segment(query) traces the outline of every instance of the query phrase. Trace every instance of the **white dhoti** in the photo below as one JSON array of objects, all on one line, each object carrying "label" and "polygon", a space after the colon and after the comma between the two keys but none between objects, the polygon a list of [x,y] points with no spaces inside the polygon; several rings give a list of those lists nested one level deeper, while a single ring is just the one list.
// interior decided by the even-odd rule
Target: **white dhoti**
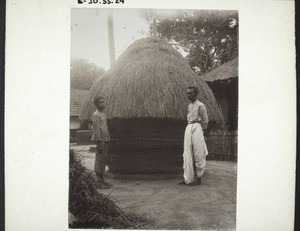
[{"label": "white dhoti", "polygon": [[206,156],[208,152],[203,133],[202,127],[200,123],[195,123],[193,124],[188,124],[185,130],[184,141],[183,165],[184,173],[183,175],[185,183],[188,184],[194,181],[195,176],[200,177],[203,175],[206,162]]}]

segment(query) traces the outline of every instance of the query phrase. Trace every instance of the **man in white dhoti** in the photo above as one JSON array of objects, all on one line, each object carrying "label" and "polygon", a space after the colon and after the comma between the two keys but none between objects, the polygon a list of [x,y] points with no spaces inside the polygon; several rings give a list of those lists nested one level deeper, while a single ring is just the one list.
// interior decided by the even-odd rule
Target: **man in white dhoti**
[{"label": "man in white dhoti", "polygon": [[187,96],[191,103],[190,103],[188,107],[188,111],[187,120],[188,124],[185,131],[184,140],[183,166],[184,174],[183,173],[184,181],[180,183],[192,186],[201,185],[201,178],[204,172],[206,161],[206,157],[208,153],[207,147],[205,141],[203,130],[207,129],[208,122],[208,118],[206,108],[204,104],[197,99],[198,91],[198,87],[188,87],[187,92]]}]

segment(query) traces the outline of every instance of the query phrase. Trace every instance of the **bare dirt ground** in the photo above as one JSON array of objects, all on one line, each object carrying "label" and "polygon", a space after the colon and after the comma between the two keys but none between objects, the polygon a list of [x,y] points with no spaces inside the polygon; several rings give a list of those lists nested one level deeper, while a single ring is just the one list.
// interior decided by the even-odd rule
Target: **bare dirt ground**
[{"label": "bare dirt ground", "polygon": [[[202,180],[202,185],[198,186],[177,185],[182,180],[180,175],[118,175],[107,172],[106,177],[107,181],[114,185],[111,189],[101,190],[102,194],[109,194],[115,199],[117,204],[125,211],[129,211],[141,215],[149,217],[153,222],[143,227],[143,229],[169,229],[173,230],[178,229],[217,230],[234,230],[236,225],[236,163],[232,162],[214,161],[207,161],[206,170]],[[84,155],[84,165],[93,171],[94,157],[94,153],[88,152],[88,148],[80,150]]]}]

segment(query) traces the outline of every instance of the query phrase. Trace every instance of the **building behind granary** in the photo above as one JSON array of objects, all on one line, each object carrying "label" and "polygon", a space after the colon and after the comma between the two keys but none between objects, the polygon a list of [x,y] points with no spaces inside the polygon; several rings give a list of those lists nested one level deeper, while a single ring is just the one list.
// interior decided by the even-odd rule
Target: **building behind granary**
[{"label": "building behind granary", "polygon": [[76,132],[84,127],[81,120],[79,120],[79,116],[81,115],[84,102],[86,97],[88,93],[88,90],[84,90],[71,88],[70,91],[70,140],[71,142],[75,142],[76,140]]},{"label": "building behind granary", "polygon": [[201,79],[205,80],[212,90],[223,115],[225,125],[222,130],[215,130],[211,131],[207,141],[208,149],[211,155],[208,156],[208,159],[228,160],[237,160],[237,140],[238,118],[238,58],[236,58],[224,64],[201,76]]},{"label": "building behind granary", "polygon": [[238,58],[236,58],[224,64],[201,76],[200,77],[209,85],[212,90],[217,101],[221,109],[223,116],[225,125],[225,129],[232,131],[237,130],[238,122]]}]

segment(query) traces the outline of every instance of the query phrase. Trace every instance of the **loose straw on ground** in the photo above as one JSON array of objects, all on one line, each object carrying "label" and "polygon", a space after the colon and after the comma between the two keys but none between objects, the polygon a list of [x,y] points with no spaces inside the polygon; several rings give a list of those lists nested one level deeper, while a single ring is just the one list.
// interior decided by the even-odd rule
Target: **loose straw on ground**
[{"label": "loose straw on ground", "polygon": [[127,228],[136,229],[140,228],[144,225],[151,222],[149,219],[132,213],[124,212],[121,208],[117,206],[113,199],[110,195],[106,196],[97,191],[96,186],[96,177],[93,172],[84,167],[81,163],[81,159],[78,153],[71,149],[69,153],[70,158],[69,167],[69,211],[73,216],[73,223],[68,225],[71,228],[107,228],[120,229]]}]

